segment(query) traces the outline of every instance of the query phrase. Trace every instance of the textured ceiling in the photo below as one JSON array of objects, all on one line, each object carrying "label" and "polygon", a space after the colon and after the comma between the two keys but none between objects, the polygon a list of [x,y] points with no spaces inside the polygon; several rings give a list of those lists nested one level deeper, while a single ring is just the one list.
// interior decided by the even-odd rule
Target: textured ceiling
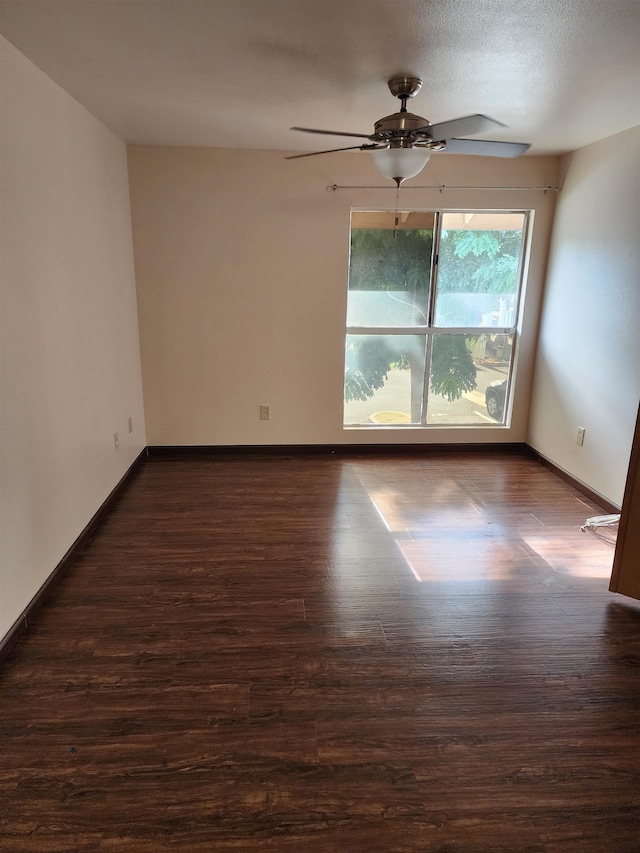
[{"label": "textured ceiling", "polygon": [[397,72],[422,77],[424,86],[409,108],[434,123],[476,112],[485,113],[509,126],[485,138],[532,142],[534,154],[569,151],[640,123],[640,0],[0,0],[0,33],[127,143],[304,150],[336,147],[349,141],[292,133],[291,124],[370,134],[375,120],[398,109],[388,90],[385,81]]}]

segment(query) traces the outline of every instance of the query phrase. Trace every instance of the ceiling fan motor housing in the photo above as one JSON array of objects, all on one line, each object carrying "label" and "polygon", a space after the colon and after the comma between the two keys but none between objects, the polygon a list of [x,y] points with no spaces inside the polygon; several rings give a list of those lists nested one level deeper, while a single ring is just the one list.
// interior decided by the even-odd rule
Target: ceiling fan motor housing
[{"label": "ceiling fan motor housing", "polygon": [[[430,123],[422,117],[408,112],[398,112],[382,118],[375,123],[373,136],[382,139],[389,139],[395,136],[404,137],[404,136],[413,137],[415,136],[420,139],[430,139],[427,129]],[[420,129],[421,133],[415,134]]]}]

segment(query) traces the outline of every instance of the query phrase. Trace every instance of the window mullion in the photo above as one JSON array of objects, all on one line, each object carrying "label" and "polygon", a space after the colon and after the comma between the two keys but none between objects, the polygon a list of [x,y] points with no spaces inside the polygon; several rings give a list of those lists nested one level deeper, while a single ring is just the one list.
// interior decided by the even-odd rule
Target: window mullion
[{"label": "window mullion", "polygon": [[435,314],[435,305],[437,286],[440,239],[442,216],[440,212],[436,210],[434,218],[433,242],[430,275],[430,283],[428,317],[428,327],[426,331],[425,352],[425,368],[423,386],[421,421],[422,426],[427,426],[427,408],[428,402],[432,336],[431,331]]},{"label": "window mullion", "polygon": [[425,367],[423,388],[422,401],[421,423],[422,427],[427,425],[427,412],[428,394],[430,370],[431,358],[431,351],[432,335],[429,330],[426,335],[425,348]]},{"label": "window mullion", "polygon": [[451,326],[446,326],[434,327],[428,330],[430,334],[454,334],[475,335],[484,334],[495,335],[514,334],[516,330],[516,326],[500,327],[499,326],[461,326],[457,327]]},{"label": "window mullion", "polygon": [[377,327],[369,326],[365,327],[347,326],[346,330],[347,334],[358,335],[370,335],[374,336],[391,335],[424,335],[428,331],[426,326],[409,326]]},{"label": "window mullion", "polygon": [[434,220],[434,230],[430,278],[429,308],[428,311],[428,326],[432,327],[434,323],[437,287],[440,246],[440,237],[442,220],[442,216],[440,212],[436,212]]}]

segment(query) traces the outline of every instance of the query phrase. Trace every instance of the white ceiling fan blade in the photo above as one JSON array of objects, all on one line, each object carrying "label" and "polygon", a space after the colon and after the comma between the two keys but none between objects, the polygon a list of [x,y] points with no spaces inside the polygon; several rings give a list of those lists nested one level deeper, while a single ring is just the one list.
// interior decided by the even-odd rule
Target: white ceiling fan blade
[{"label": "white ceiling fan blade", "polygon": [[360,138],[369,139],[371,135],[357,133],[343,132],[326,130],[298,127],[291,127],[290,130],[308,133],[355,137]]},{"label": "white ceiling fan blade", "polygon": [[356,149],[361,150],[372,150],[380,146],[374,146],[362,145],[360,146],[350,146],[342,148],[325,150],[322,151],[286,156],[285,159],[296,159],[324,154]]},{"label": "white ceiling fan blade", "polygon": [[439,141],[459,136],[468,136],[491,131],[498,127],[505,127],[505,125],[487,116],[480,114],[475,114],[436,124],[420,129],[430,134],[433,141]]},{"label": "white ceiling fan blade", "polygon": [[445,140],[445,151],[448,153],[456,153],[496,157],[511,158],[517,157],[524,153],[530,146],[528,143],[506,142],[484,140],[462,139],[453,138]]}]

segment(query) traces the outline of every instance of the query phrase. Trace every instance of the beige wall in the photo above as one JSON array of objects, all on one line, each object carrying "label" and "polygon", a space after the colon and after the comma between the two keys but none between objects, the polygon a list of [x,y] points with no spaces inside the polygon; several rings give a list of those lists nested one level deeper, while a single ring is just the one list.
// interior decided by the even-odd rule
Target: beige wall
[{"label": "beige wall", "polygon": [[[0,204],[1,359],[0,542],[0,638],[4,636],[146,443],[143,412],[125,146],[4,39],[0,39],[2,78]],[[120,450],[114,449],[113,432],[120,433]],[[133,417],[133,434],[128,433],[127,420]]]},{"label": "beige wall", "polygon": [[[534,233],[527,291],[527,319],[522,332],[517,391],[511,430],[495,428],[348,430],[341,428],[350,208],[383,208],[394,205],[395,188],[326,192],[327,184],[382,184],[367,155],[356,152],[286,162],[283,153],[133,146],[129,150],[129,159],[147,432],[149,445],[211,445],[411,442],[520,441],[525,440],[537,320],[555,194],[525,191],[401,190],[401,205],[406,208],[535,209]],[[557,182],[556,158],[527,158],[511,161],[436,155],[413,184],[491,186],[547,186]],[[272,406],[272,420],[266,423],[257,417],[260,403]]]},{"label": "beige wall", "polygon": [[[621,505],[640,391],[640,126],[576,151],[564,161],[564,186],[558,200],[533,389],[529,442],[546,457],[611,501]],[[575,441],[578,425],[587,429],[582,448]]]}]

